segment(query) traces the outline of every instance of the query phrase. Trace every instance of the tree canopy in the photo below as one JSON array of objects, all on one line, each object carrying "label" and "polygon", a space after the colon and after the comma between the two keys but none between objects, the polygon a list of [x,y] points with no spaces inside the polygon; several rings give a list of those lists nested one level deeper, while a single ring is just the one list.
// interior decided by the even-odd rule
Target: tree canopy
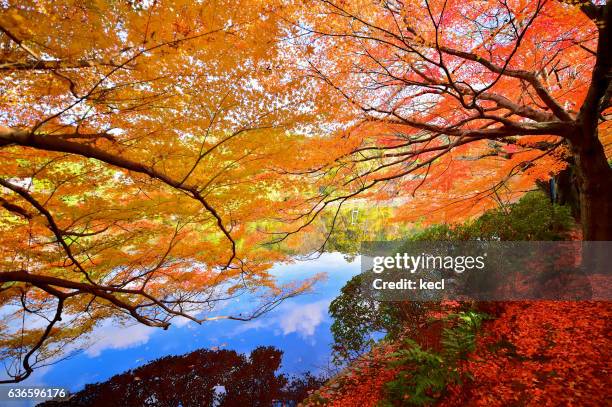
[{"label": "tree canopy", "polygon": [[[221,318],[252,319],[305,290],[318,278],[279,287],[269,273],[272,262],[290,260],[291,249],[303,244],[305,234],[324,222],[322,244],[348,245],[341,238],[330,239],[343,204],[359,197],[364,205],[381,200],[394,207],[396,221],[451,222],[474,217],[486,209],[518,200],[526,191],[569,167],[575,169],[585,239],[612,240],[612,175],[609,163],[612,4],[599,1],[508,0],[475,2],[447,1],[262,1],[256,0],[64,1],[4,1],[0,21],[0,301],[0,357],[7,362],[8,381],[19,381],[81,343],[81,339],[104,319],[135,320],[146,325],[165,328],[178,316],[200,322]],[[261,303],[241,315],[219,315],[216,306],[243,293],[260,293]]]},{"label": "tree canopy", "polygon": [[[88,2],[18,1],[7,5],[0,18],[1,43],[0,158],[1,213],[0,302],[8,312],[0,319],[2,359],[13,359],[8,372],[15,381],[27,377],[35,366],[47,363],[67,341],[74,340],[107,317],[129,317],[147,325],[166,328],[173,317],[180,316],[199,321],[218,318],[250,319],[309,286],[310,282],[278,288],[267,273],[271,261],[283,259],[283,255],[258,245],[269,236],[258,232],[259,224],[272,214],[282,198],[283,182],[272,169],[288,155],[287,127],[308,113],[301,113],[303,88],[297,88],[298,82],[284,83],[279,93],[283,73],[272,69],[280,57],[278,49],[266,39],[276,36],[277,26],[262,3],[211,1],[195,4],[178,1],[147,4],[138,2]],[[216,303],[267,286],[262,303],[246,315],[210,315]]]},{"label": "tree canopy", "polygon": [[305,57],[304,70],[319,79],[323,90],[320,103],[327,103],[347,125],[326,143],[339,151],[336,156],[308,169],[327,181],[318,206],[333,206],[357,195],[379,199],[404,198],[405,208],[399,219],[413,221],[425,216],[428,222],[450,222],[471,217],[488,208],[517,199],[539,180],[547,180],[569,165],[574,168],[581,197],[584,239],[608,240],[612,233],[609,208],[612,174],[607,158],[610,154],[610,70],[612,66],[610,39],[611,15],[609,2],[518,1],[342,1],[312,0],[307,8],[292,20],[296,46],[302,47]]}]

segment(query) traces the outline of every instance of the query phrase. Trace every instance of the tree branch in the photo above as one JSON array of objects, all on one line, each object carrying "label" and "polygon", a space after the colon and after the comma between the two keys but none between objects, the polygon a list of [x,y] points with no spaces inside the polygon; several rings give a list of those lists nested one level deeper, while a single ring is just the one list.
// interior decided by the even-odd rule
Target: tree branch
[{"label": "tree branch", "polygon": [[34,134],[22,129],[16,129],[0,126],[0,146],[13,144],[43,150],[75,154],[83,157],[95,159],[125,170],[141,173],[158,180],[173,188],[184,192],[201,203],[204,207],[215,219],[218,227],[231,245],[231,255],[228,260],[225,267],[229,267],[236,256],[236,243],[225,226],[221,217],[214,207],[205,199],[196,185],[188,185],[141,163],[108,152],[93,146],[70,141],[60,137],[46,135]]}]

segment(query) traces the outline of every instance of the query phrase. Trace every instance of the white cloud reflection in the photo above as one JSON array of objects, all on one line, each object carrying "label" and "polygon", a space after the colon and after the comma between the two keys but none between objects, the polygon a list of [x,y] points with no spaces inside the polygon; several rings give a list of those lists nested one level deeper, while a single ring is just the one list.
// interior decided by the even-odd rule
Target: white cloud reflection
[{"label": "white cloud reflection", "polygon": [[303,305],[301,304],[295,304],[295,306],[279,317],[279,323],[284,335],[285,335],[295,332],[299,334],[303,337],[313,336],[318,325],[322,323],[327,315],[327,309],[329,305],[329,300],[323,300],[312,303]]},{"label": "white cloud reflection", "polygon": [[327,319],[327,309],[332,299],[325,299],[309,303],[305,303],[289,302],[285,303],[270,313],[258,319],[241,324],[228,334],[229,337],[237,336],[247,331],[264,329],[273,331],[275,335],[288,335],[295,332],[303,338],[313,337],[317,327]]},{"label": "white cloud reflection", "polygon": [[94,334],[98,334],[93,339],[93,344],[85,349],[85,353],[90,357],[96,357],[100,355],[103,350],[110,349],[123,349],[133,347],[147,343],[150,337],[157,329],[140,324],[125,326],[121,326],[106,324],[103,329],[96,330]]}]

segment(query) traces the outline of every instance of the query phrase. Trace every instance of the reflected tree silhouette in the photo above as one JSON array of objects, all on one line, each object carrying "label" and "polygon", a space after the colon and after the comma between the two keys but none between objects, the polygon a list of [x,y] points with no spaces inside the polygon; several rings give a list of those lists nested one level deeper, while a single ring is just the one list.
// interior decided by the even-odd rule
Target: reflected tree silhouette
[{"label": "reflected tree silhouette", "polygon": [[309,374],[290,378],[283,374],[276,374],[281,364],[283,352],[275,347],[257,347],[248,355],[240,354],[233,350],[216,350],[200,349],[185,355],[164,357],[142,366],[115,376],[104,382],[86,385],[84,389],[64,401],[48,401],[37,406],[46,407],[99,406],[109,407],[120,406],[192,407],[213,406],[235,407],[242,406],[294,406],[308,395],[308,391],[315,389],[321,386],[326,379]]}]

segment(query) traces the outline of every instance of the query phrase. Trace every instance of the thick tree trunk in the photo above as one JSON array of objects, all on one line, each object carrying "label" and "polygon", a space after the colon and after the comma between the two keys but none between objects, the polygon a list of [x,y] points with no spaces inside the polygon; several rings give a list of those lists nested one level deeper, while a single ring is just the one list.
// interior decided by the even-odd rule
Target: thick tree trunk
[{"label": "thick tree trunk", "polygon": [[546,194],[552,203],[563,206],[568,206],[571,210],[572,216],[580,223],[580,196],[574,168],[573,159],[570,164],[568,162],[568,167],[561,171],[549,180],[545,181],[538,180],[536,183],[539,189]]},{"label": "thick tree trunk", "polygon": [[583,240],[612,240],[612,171],[605,155],[604,150],[598,136],[598,125],[601,113],[610,105],[609,95],[611,83],[612,65],[612,0],[607,0],[605,5],[599,6],[593,6],[591,2],[585,2],[581,9],[595,22],[599,31],[595,65],[592,74],[591,83],[584,101],[576,118],[576,127],[568,136],[575,162],[580,196],[581,217],[583,228]]},{"label": "thick tree trunk", "polygon": [[577,185],[573,160],[572,163],[565,169],[555,176],[555,182],[556,194],[554,202],[560,205],[566,205],[570,207],[573,216],[579,221],[580,219],[580,197]]},{"label": "thick tree trunk", "polygon": [[596,131],[590,131],[589,126],[580,130],[582,134],[573,136],[570,143],[574,159],[580,197],[580,208],[583,233],[583,239],[597,241],[612,240],[612,171],[605,155],[604,150]]}]

